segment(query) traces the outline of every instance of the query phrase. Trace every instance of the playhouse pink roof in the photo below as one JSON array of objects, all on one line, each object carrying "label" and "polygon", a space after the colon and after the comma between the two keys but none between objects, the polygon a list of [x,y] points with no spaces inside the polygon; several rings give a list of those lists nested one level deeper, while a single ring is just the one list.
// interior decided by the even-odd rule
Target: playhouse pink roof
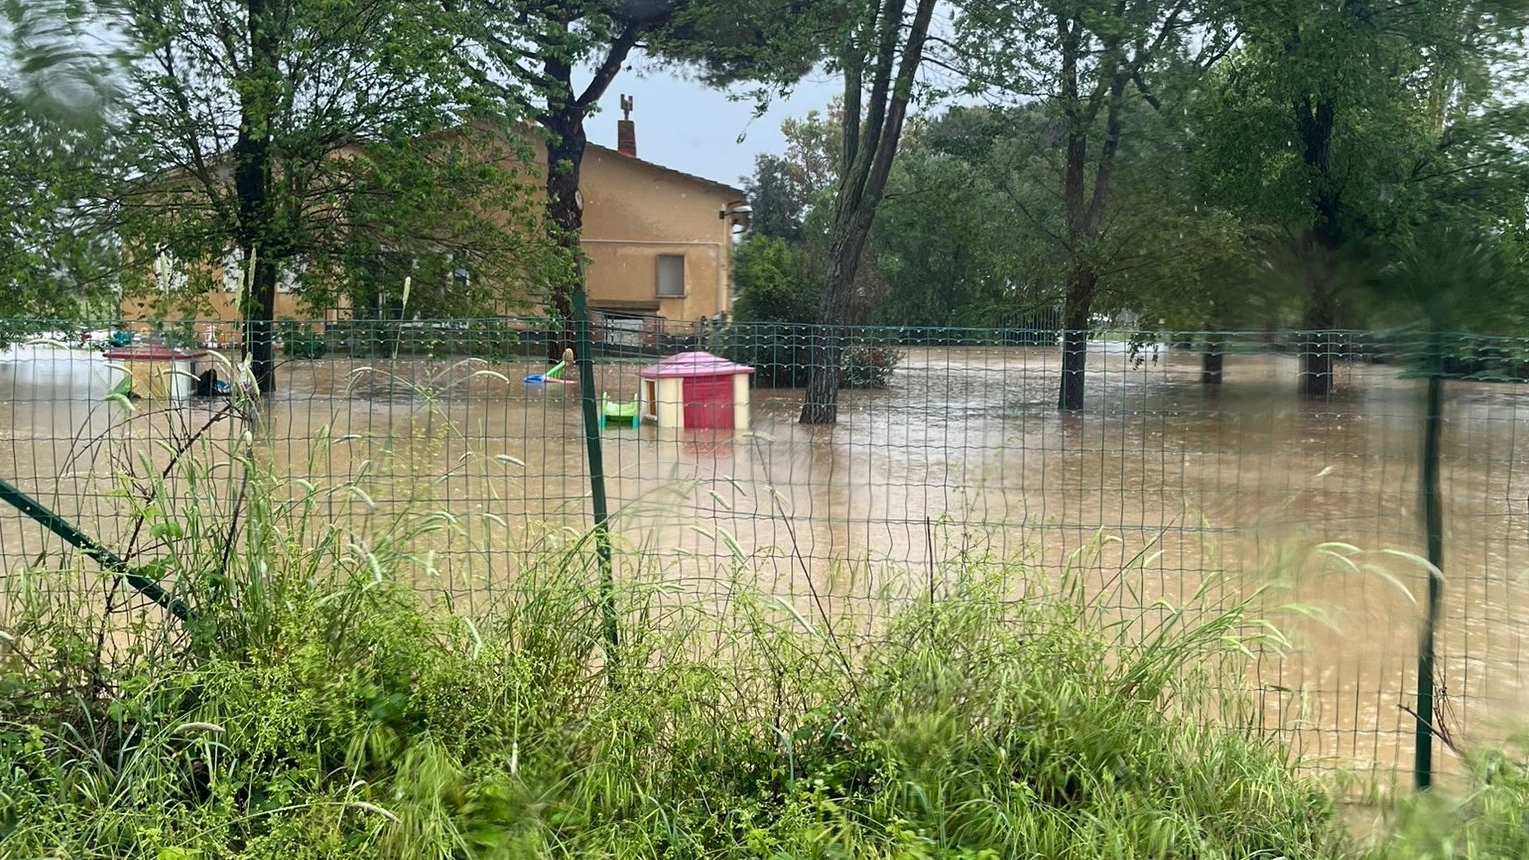
[{"label": "playhouse pink roof", "polygon": [[103,357],[112,360],[175,361],[199,358],[208,354],[203,350],[184,350],[157,343],[136,343],[128,346],[104,351]]},{"label": "playhouse pink roof", "polygon": [[696,377],[706,377],[755,373],[754,368],[735,363],[705,351],[691,351],[670,356],[638,371],[639,376],[646,378]]}]

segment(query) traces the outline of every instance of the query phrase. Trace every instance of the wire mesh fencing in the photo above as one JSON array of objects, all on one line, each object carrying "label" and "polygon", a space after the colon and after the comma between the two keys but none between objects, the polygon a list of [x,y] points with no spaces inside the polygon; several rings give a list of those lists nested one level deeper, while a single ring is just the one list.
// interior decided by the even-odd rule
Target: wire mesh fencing
[{"label": "wire mesh fencing", "polygon": [[[1498,739],[1525,704],[1522,548],[1529,531],[1529,480],[1517,466],[1529,452],[1520,421],[1529,342],[1466,336],[1300,333],[1098,334],[1087,346],[1084,409],[1057,409],[1063,365],[1057,332],[1037,329],[847,329],[836,424],[800,424],[804,386],[825,331],[809,326],[711,323],[676,327],[651,318],[596,318],[592,355],[604,488],[610,502],[617,577],[659,580],[675,600],[724,599],[739,584],[847,623],[873,623],[902,601],[930,598],[958,566],[1018,560],[1032,576],[1082,576],[1110,594],[1111,608],[1150,636],[1154,620],[1209,586],[1225,597],[1277,583],[1265,608],[1291,639],[1288,650],[1256,654],[1248,679],[1263,727],[1285,732],[1305,764],[1386,779],[1411,769],[1416,739],[1419,644],[1429,572],[1419,490],[1427,419],[1423,378],[1445,377],[1439,469],[1443,503],[1443,585],[1432,725],[1443,749]],[[89,338],[60,324],[12,322],[0,363],[0,477],[135,566],[154,564],[173,592],[177,548],[188,542],[232,543],[201,510],[233,510],[247,498],[228,459],[244,444],[285,486],[301,517],[345,525],[363,541],[411,540],[418,586],[465,612],[487,604],[543,553],[579,541],[589,528],[591,481],[578,368],[555,360],[557,329],[540,320],[283,323],[275,390],[254,417],[230,409],[238,329],[220,321],[101,329]],[[18,589],[91,579],[74,546],[19,510],[0,508],[1,610],[19,612]],[[123,612],[143,601],[115,591],[86,609]],[[1301,396],[1301,373],[1331,375],[1326,396]],[[454,529],[413,530],[421,520],[447,517]]]}]

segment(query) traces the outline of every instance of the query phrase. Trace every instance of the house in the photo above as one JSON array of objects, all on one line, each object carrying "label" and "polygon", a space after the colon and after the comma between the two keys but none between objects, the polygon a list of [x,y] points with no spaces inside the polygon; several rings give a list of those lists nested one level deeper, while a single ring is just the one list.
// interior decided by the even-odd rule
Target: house
[{"label": "house", "polygon": [[[584,209],[583,249],[590,262],[586,272],[589,308],[611,323],[654,316],[666,322],[691,322],[715,318],[730,311],[731,254],[736,227],[746,223],[749,210],[742,190],[637,158],[634,123],[628,118],[618,121],[618,145],[615,150],[592,144],[586,149],[580,175]],[[623,110],[631,110],[631,100],[623,96]]]},{"label": "house", "polygon": [[[584,207],[583,250],[586,256],[587,300],[592,315],[608,337],[620,337],[623,331],[641,332],[717,319],[730,311],[731,254],[736,231],[747,222],[748,211],[743,190],[637,157],[635,127],[629,116],[618,121],[618,146],[614,149],[588,143],[581,168],[580,190]],[[237,258],[231,258],[213,277],[224,288],[211,290],[201,308],[172,313],[171,317],[238,321],[237,300],[240,276]],[[299,277],[286,272],[279,286],[275,312],[276,319],[333,321],[359,315],[344,307],[319,312],[302,302]],[[186,281],[177,264],[163,257],[156,262],[155,278],[169,289]],[[130,297],[121,304],[125,319],[146,319],[153,315],[151,300]],[[546,166],[546,148],[537,146],[537,189]],[[623,107],[630,112],[631,100],[623,96]]]}]

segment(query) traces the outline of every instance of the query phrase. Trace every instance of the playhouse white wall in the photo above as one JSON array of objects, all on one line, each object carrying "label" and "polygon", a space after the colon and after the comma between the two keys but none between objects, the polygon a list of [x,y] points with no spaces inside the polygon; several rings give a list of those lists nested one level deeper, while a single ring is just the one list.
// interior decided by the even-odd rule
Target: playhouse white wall
[{"label": "playhouse white wall", "polygon": [[684,379],[680,377],[667,377],[658,379],[657,390],[657,423],[662,427],[683,428],[683,385]]},{"label": "playhouse white wall", "polygon": [[740,373],[733,376],[734,388],[734,428],[738,431],[748,431],[751,425],[749,374]]},{"label": "playhouse white wall", "polygon": [[[662,377],[656,380],[656,398],[652,409],[647,402],[647,379],[639,388],[639,413],[643,421],[652,421],[662,428],[684,428],[684,377]],[[750,382],[748,374],[734,374],[733,382],[734,429],[740,431],[749,430],[751,425]]]}]

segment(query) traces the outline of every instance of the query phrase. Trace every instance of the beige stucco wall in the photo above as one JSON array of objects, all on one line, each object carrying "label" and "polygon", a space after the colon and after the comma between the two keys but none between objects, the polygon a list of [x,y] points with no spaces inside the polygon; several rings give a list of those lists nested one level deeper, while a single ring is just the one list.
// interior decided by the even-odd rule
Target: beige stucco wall
[{"label": "beige stucco wall", "polygon": [[[198,302],[163,306],[152,299],[142,298],[126,299],[121,306],[122,319],[129,322],[159,319],[173,321],[189,319],[199,321],[218,320],[223,322],[213,328],[212,339],[222,346],[236,341],[239,329],[235,322],[241,318],[236,299],[236,294],[220,290],[211,291]],[[303,305],[299,295],[283,291],[276,296],[274,318],[278,320],[314,321],[316,315]],[[326,322],[337,319],[337,313],[330,311],[318,317]],[[206,341],[205,327],[198,327],[195,334],[200,341]]]},{"label": "beige stucco wall", "polygon": [[[731,222],[719,215],[730,204],[742,201],[738,192],[680,176],[613,151],[590,146],[582,165],[581,184],[585,204],[583,248],[590,261],[587,271],[589,300],[593,308],[645,310],[671,320],[692,321],[729,311],[728,284],[730,280]],[[657,257],[668,254],[685,257],[685,297],[660,299],[657,292]]]}]

